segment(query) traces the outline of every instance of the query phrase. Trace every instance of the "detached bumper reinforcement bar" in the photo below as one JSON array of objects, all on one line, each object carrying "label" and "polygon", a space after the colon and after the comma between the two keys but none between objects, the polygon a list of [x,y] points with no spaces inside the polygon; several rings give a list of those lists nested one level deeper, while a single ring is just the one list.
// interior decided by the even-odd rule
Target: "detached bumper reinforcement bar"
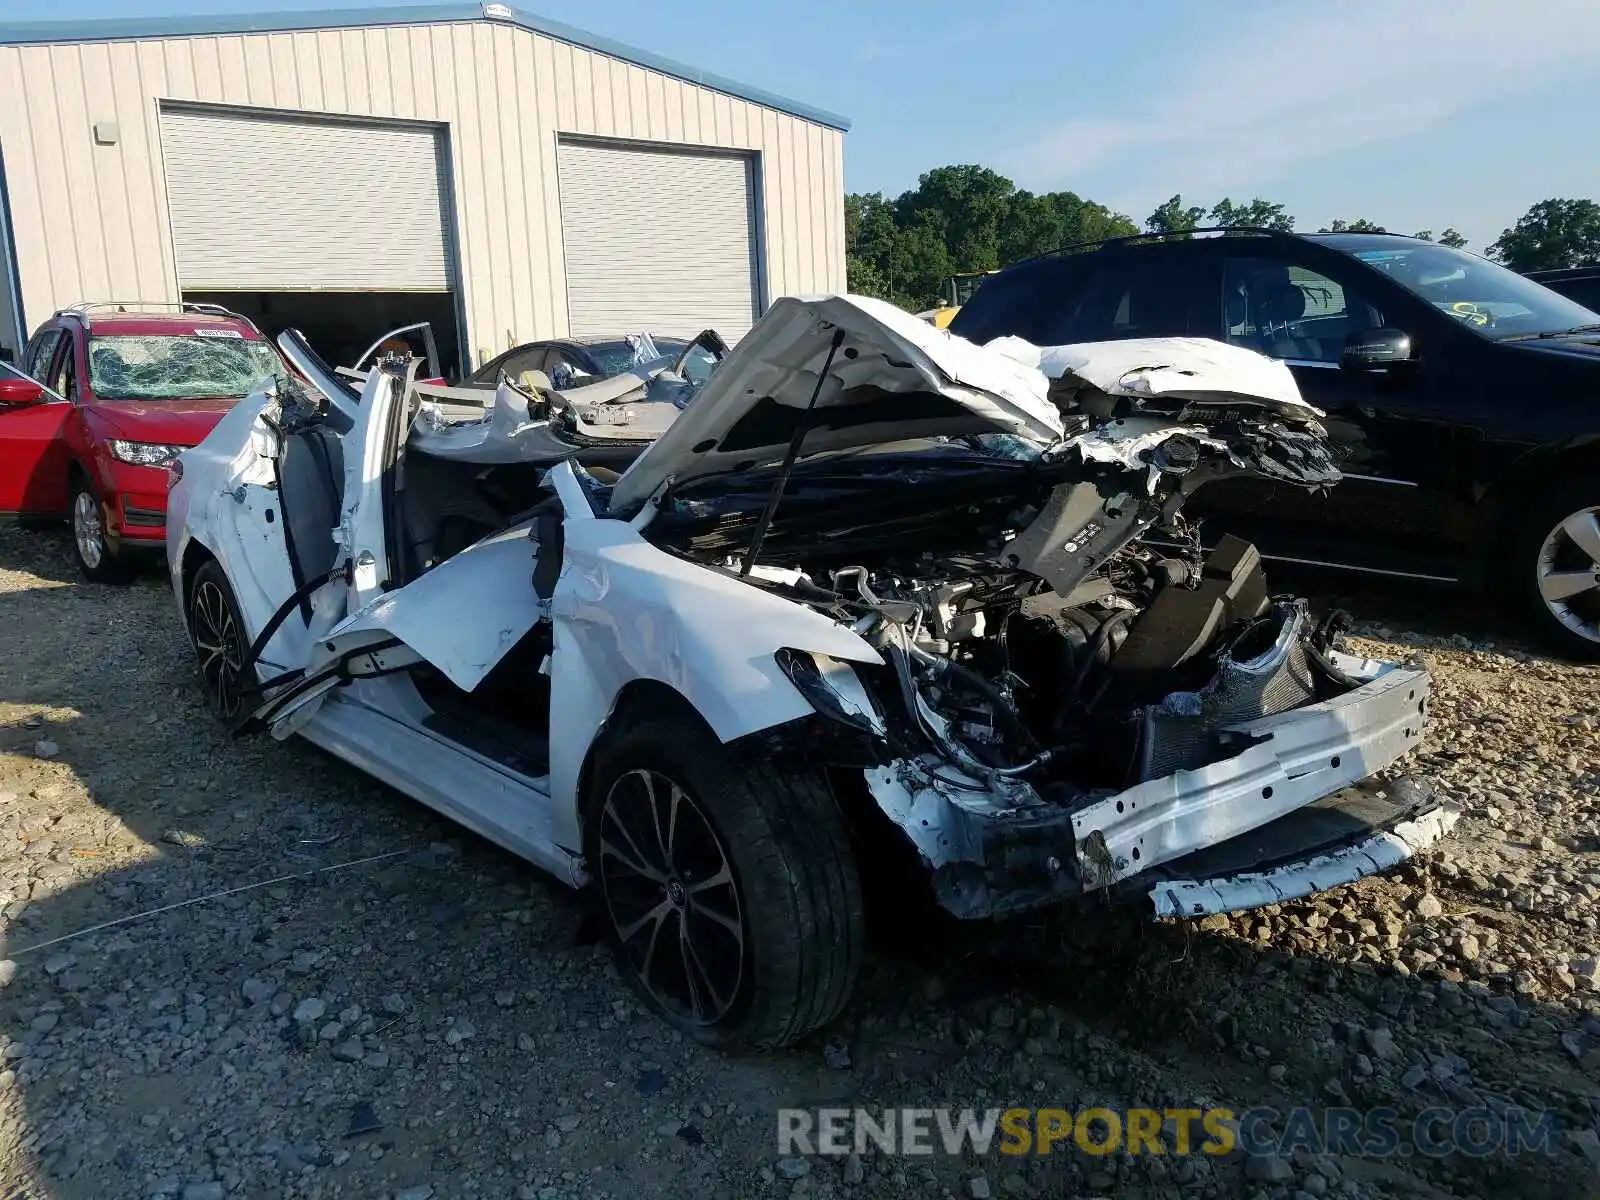
[{"label": "detached bumper reinforcement bar", "polygon": [[1190,917],[1239,911],[1297,898],[1349,883],[1389,869],[1441,839],[1454,827],[1460,816],[1459,810],[1445,804],[1398,823],[1350,845],[1267,870],[1208,880],[1164,880],[1148,893],[1157,917]]},{"label": "detached bumper reinforcement bar", "polygon": [[1431,680],[1425,671],[1398,667],[1337,698],[1226,727],[1256,742],[1236,755],[1193,770],[1183,770],[1133,786],[1075,812],[1072,821],[1079,871],[1085,890],[1103,888],[1258,827],[1375,774],[1418,744],[1424,728]]}]

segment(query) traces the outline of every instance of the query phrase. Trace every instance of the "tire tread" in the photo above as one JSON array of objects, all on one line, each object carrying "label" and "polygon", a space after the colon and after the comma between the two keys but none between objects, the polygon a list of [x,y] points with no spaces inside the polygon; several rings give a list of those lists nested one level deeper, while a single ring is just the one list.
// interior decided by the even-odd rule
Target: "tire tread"
[{"label": "tire tread", "polygon": [[798,773],[783,769],[751,752],[731,754],[706,728],[683,717],[654,715],[620,727],[599,754],[593,801],[595,811],[607,780],[618,772],[605,765],[616,761],[632,764],[642,750],[664,747],[696,777],[697,797],[710,812],[738,868],[756,974],[743,1021],[706,1039],[729,1048],[772,1050],[797,1041],[836,1018],[848,1000],[860,970],[865,939],[861,887],[844,819],[826,779],[819,773]]}]

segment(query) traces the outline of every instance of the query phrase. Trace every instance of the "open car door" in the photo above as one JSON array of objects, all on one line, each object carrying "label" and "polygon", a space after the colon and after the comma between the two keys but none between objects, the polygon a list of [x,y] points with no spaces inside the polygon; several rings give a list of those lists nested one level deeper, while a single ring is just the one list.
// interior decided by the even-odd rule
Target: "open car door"
[{"label": "open car door", "polygon": [[[398,352],[399,344],[404,344],[411,357],[422,362],[424,372],[420,377],[421,382],[443,386],[446,382],[443,374],[435,337],[430,322],[420,322],[391,330],[380,336],[360,357],[353,366],[336,368],[337,374],[359,384],[365,381],[376,362],[388,352]],[[419,341],[423,354],[417,355]]]},{"label": "open car door", "polygon": [[414,414],[416,359],[405,365],[381,361],[368,377],[353,427],[344,442],[344,496],[335,539],[341,548],[349,615],[314,641],[296,678],[266,689],[270,694],[248,717],[240,732],[268,729],[279,739],[299,730],[336,688],[430,663],[463,691],[471,691],[538,621],[542,609],[532,581],[537,544],[530,540],[533,519],[491,535],[412,580],[406,580],[402,553],[403,521],[399,499],[404,483],[406,441]]}]

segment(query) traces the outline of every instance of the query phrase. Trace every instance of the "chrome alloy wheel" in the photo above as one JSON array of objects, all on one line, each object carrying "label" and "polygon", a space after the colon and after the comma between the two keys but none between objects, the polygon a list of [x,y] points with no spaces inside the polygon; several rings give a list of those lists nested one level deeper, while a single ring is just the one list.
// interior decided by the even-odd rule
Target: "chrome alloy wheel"
[{"label": "chrome alloy wheel", "polygon": [[220,587],[210,579],[202,579],[195,587],[191,601],[191,633],[203,682],[219,715],[230,720],[238,715],[241,704],[241,672],[244,649],[231,609]]},{"label": "chrome alloy wheel", "polygon": [[99,569],[106,555],[103,525],[99,503],[89,491],[81,490],[75,495],[72,512],[72,527],[77,550],[85,566],[92,571]]},{"label": "chrome alloy wheel", "polygon": [[726,1016],[738,1000],[747,966],[746,937],[739,891],[727,852],[704,810],[683,788],[659,772],[640,768],[621,775],[607,793],[599,819],[599,879],[606,909],[626,958],[645,990],[668,1012],[688,1024],[710,1026]]},{"label": "chrome alloy wheel", "polygon": [[1590,641],[1600,644],[1600,507],[1591,507],[1569,515],[1551,530],[1541,545],[1536,567],[1538,587],[1545,604],[1554,617],[1573,632]]}]

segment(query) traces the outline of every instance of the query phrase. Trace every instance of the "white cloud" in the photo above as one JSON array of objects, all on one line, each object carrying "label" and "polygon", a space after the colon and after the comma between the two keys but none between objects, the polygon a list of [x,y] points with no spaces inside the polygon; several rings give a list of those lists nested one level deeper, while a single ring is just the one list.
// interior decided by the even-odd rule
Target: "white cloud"
[{"label": "white cloud", "polygon": [[1274,3],[1201,45],[1150,48],[1131,43],[1119,51],[1127,63],[1121,86],[1103,96],[1117,115],[1091,114],[1062,121],[1004,155],[1002,168],[1032,187],[1070,186],[1087,175],[1110,187],[1120,205],[1155,203],[1179,189],[1197,198],[1253,188],[1325,155],[1425,133],[1462,112],[1534,88],[1582,68],[1600,69],[1600,5],[1593,0],[1452,0],[1409,0],[1345,0],[1322,8]]}]

